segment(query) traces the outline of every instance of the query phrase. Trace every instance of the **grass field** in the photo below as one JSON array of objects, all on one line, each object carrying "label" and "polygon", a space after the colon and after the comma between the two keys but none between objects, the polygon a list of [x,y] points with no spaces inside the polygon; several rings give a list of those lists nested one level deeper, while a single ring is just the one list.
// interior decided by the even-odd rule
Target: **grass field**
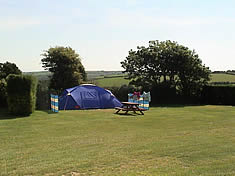
[{"label": "grass field", "polygon": [[[89,82],[91,82],[99,86],[104,87],[119,87],[122,85],[127,84],[125,85],[129,84],[130,81],[126,79],[124,79],[124,75],[121,71],[87,71],[87,74]],[[211,74],[211,81],[209,82],[235,82],[235,75],[228,74],[222,73],[215,73]],[[27,72],[23,74],[33,75],[35,76],[40,80],[44,80],[42,81],[48,80],[51,75],[49,72],[45,71],[40,71],[42,72]],[[123,77],[120,76],[122,76],[123,74]]]},{"label": "grass field", "polygon": [[235,82],[235,75],[225,74],[212,74],[211,77],[211,82]]},{"label": "grass field", "polygon": [[123,77],[118,77],[106,78],[94,80],[94,84],[98,85],[96,86],[105,87],[119,87],[123,85],[128,85],[130,81],[131,80],[124,79],[124,75]]},{"label": "grass field", "polygon": [[[98,78],[103,78],[107,76],[118,75],[123,75],[122,71],[86,71],[88,80],[92,80]],[[51,75],[52,77],[52,74],[48,71],[40,71],[36,72],[25,72],[22,74],[28,75],[32,75],[38,78],[38,80],[48,80]]]},{"label": "grass field", "polygon": [[[124,79],[124,75],[123,77],[112,78],[108,78],[98,79],[94,81],[95,84],[102,87],[116,87],[114,86],[120,87],[120,86],[125,84],[128,85],[130,81],[126,79]],[[234,84],[235,80],[235,75],[223,74],[219,73],[221,74],[211,74],[211,81],[209,82],[233,82]]]},{"label": "grass field", "polygon": [[187,107],[156,107],[145,113],[145,115],[120,115],[114,114],[114,110],[95,110],[73,111],[62,111],[58,114],[51,114],[47,112],[37,111],[32,116],[21,118],[17,118],[9,116],[2,110],[0,114],[0,176],[17,175],[102,175],[161,175],[165,176],[200,175],[211,175],[215,176],[230,175],[235,175],[235,107],[225,106],[189,106]]}]

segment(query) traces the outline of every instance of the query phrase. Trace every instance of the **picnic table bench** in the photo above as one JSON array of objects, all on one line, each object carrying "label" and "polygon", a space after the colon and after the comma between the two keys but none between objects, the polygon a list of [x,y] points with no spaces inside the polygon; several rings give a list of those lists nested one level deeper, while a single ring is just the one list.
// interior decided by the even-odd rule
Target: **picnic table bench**
[{"label": "picnic table bench", "polygon": [[130,111],[133,111],[134,113],[139,112],[143,115],[144,115],[143,111],[147,111],[145,110],[147,109],[139,108],[139,104],[138,103],[128,102],[122,102],[123,106],[121,107],[115,107],[116,111],[117,109],[116,114],[117,114],[121,111],[125,111],[125,115],[126,114]]}]

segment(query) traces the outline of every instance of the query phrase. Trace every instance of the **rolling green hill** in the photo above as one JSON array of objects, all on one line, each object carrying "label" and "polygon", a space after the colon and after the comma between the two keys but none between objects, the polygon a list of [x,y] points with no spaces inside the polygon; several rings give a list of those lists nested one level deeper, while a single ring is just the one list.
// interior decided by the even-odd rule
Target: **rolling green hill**
[{"label": "rolling green hill", "polygon": [[213,73],[215,74],[211,74],[211,81],[209,82],[235,82],[235,75],[222,73],[223,74],[219,73]]},{"label": "rolling green hill", "polygon": [[[126,79],[125,78],[125,74],[122,73],[122,71],[87,71],[87,74],[89,82],[97,85],[103,87],[113,87],[117,86],[120,87],[121,85],[128,84],[130,81]],[[214,73],[212,74],[211,75],[211,83],[222,82],[230,82],[234,84],[235,80],[235,75],[223,73]],[[36,76],[39,80],[48,80],[51,75],[51,73],[46,71],[43,71],[39,72],[27,72],[23,74],[28,74]]]},{"label": "rolling green hill", "polygon": [[125,77],[124,76],[121,76],[117,77],[108,77],[100,79],[97,79],[93,81],[94,83],[95,84],[101,87],[119,87],[123,85],[128,85],[130,81],[131,80],[125,79]]},{"label": "rolling green hill", "polygon": [[[123,71],[87,71],[87,74],[88,80],[93,80],[99,78],[103,78],[111,76],[116,76],[125,75],[121,72]],[[38,72],[24,72],[23,74],[27,75],[31,75],[35,76],[40,80],[45,80],[49,79],[49,76],[51,76],[51,73],[47,71],[40,71]]]},{"label": "rolling green hill", "polygon": [[[125,85],[123,84],[128,84],[130,81],[126,79],[125,78],[124,74],[123,76],[115,78],[116,77],[109,78],[105,78],[94,80],[94,83],[98,85],[99,86],[107,87],[118,86]],[[229,82],[233,84],[235,83],[235,75],[228,74],[222,73],[223,74],[219,73],[214,74],[215,73],[211,74],[211,78],[210,83],[226,82],[229,83]]]},{"label": "rolling green hill", "polygon": [[51,75],[51,73],[47,71],[41,71],[37,72],[25,72],[22,74],[28,75],[32,75],[38,78],[38,80],[49,80],[49,79]]}]

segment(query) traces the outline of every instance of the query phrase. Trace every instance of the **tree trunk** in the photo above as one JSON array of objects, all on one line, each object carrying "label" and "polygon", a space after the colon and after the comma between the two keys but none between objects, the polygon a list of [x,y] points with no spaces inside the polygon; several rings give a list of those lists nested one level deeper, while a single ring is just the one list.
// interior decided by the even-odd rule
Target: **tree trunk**
[{"label": "tree trunk", "polygon": [[166,80],[166,75],[163,75],[164,79],[164,83],[166,83],[167,79]]}]

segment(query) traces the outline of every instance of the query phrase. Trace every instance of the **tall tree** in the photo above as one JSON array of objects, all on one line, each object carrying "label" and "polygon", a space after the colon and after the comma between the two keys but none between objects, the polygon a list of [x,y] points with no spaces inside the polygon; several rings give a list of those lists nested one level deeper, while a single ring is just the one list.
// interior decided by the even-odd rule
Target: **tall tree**
[{"label": "tall tree", "polygon": [[21,70],[17,67],[15,63],[6,62],[4,63],[0,63],[0,79],[6,79],[7,76],[11,74],[18,74],[16,75],[22,74]]},{"label": "tall tree", "polygon": [[162,83],[166,83],[170,86],[176,87],[182,94],[187,95],[194,95],[198,94],[203,86],[209,81],[210,77],[210,72],[209,68],[202,64],[202,62],[199,57],[195,52],[184,46],[172,41],[169,40],[165,41],[150,41],[148,47],[137,47],[137,51],[130,50],[129,54],[125,60],[121,62],[122,67],[124,68],[126,73],[128,73],[129,79],[133,79],[131,83],[140,86],[147,87],[153,87]]},{"label": "tall tree", "polygon": [[84,68],[81,62],[80,56],[71,48],[69,47],[65,47],[57,46],[59,47],[50,48],[42,54],[43,58],[41,59],[44,70],[48,70],[53,73],[50,83],[50,88],[55,90],[57,91],[61,91],[67,88],[72,87],[78,85],[83,81],[87,80],[87,76]]}]

